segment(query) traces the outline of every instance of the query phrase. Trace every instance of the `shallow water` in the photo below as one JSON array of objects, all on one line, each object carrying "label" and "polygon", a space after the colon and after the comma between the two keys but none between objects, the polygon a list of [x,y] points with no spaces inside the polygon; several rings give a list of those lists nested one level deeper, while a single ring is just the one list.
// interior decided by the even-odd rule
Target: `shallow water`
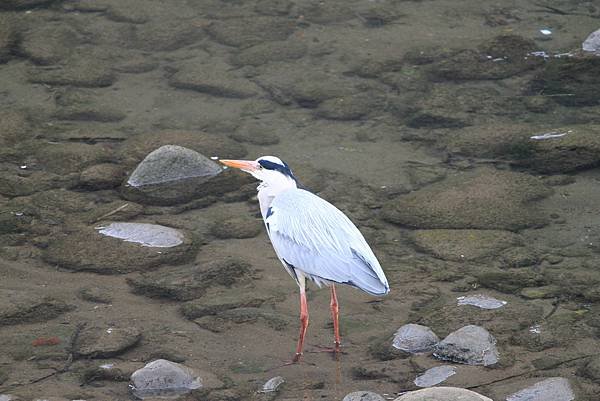
[{"label": "shallow water", "polygon": [[[24,398],[127,399],[130,374],[154,359],[167,359],[197,370],[208,393],[194,393],[195,399],[253,399],[268,379],[280,375],[286,382],[275,392],[277,399],[340,399],[354,390],[374,391],[392,400],[399,393],[416,388],[413,378],[439,363],[429,354],[407,355],[392,349],[393,333],[404,324],[427,325],[441,338],[469,324],[482,326],[496,338],[500,362],[492,367],[458,365],[444,385],[468,388],[499,401],[547,377],[567,377],[578,401],[600,399],[599,339],[600,317],[600,224],[597,207],[600,196],[600,58],[581,52],[582,41],[600,26],[600,7],[594,3],[570,0],[544,1],[332,1],[256,0],[252,1],[14,0],[0,8],[0,393]],[[215,181],[172,186],[160,202],[128,193],[125,183],[140,161],[156,148],[169,144],[191,148],[207,157],[252,158],[272,153],[287,161],[303,184],[340,208],[359,226],[379,259],[390,282],[391,294],[379,300],[350,288],[339,288],[343,351],[336,360],[320,347],[332,344],[328,291],[311,288],[308,293],[311,317],[304,363],[289,366],[298,331],[298,288],[279,264],[262,228],[251,179],[224,173]],[[183,244],[170,248],[151,248],[99,235],[94,228],[116,222],[159,224],[186,234]],[[89,338],[95,357],[84,356],[79,334],[96,325],[142,334],[115,344]],[[457,298],[474,294],[508,302],[496,310],[457,305]],[[97,368],[114,363],[113,373],[98,375]]]}]

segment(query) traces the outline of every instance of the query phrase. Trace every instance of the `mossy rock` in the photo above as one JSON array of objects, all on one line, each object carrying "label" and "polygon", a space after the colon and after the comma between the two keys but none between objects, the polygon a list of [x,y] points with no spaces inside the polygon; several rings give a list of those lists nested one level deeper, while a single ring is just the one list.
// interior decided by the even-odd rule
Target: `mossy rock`
[{"label": "mossy rock", "polygon": [[438,228],[455,229],[500,229],[513,231],[529,227],[538,227],[547,224],[548,218],[532,205],[533,201],[547,196],[553,193],[538,178],[525,174],[484,168],[474,171],[461,172],[450,175],[445,179],[408,194],[400,196],[384,204],[383,213],[384,218],[393,223],[415,228],[434,229]]}]

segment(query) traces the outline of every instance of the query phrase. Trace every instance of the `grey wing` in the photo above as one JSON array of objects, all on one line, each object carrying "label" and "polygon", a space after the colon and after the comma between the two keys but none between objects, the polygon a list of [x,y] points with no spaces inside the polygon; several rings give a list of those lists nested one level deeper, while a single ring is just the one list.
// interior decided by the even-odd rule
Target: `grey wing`
[{"label": "grey wing", "polygon": [[318,283],[325,281],[348,284],[359,288],[371,294],[378,295],[386,294],[389,290],[388,282],[377,259],[357,228],[344,214],[328,202],[305,190],[296,189],[285,192],[275,198],[270,207],[265,220],[268,232],[275,251],[290,273],[295,277],[295,270],[299,270]]}]

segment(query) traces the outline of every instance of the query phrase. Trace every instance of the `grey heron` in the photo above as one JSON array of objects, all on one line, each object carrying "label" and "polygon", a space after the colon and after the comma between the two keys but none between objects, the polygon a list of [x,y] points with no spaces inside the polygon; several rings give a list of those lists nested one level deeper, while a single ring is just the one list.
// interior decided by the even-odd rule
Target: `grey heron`
[{"label": "grey heron", "polygon": [[302,355],[303,345],[309,321],[309,316],[306,295],[306,278],[320,286],[330,286],[331,300],[330,305],[334,327],[334,351],[338,353],[341,342],[338,323],[339,311],[335,284],[346,284],[376,296],[388,294],[389,290],[388,281],[376,257],[361,233],[346,215],[330,203],[309,191],[298,187],[298,181],[287,164],[277,157],[271,156],[264,156],[254,160],[219,160],[226,166],[241,169],[261,181],[257,189],[260,208],[267,232],[276,254],[286,270],[299,286],[300,292],[300,319],[301,327],[296,352],[291,362],[298,362]]}]

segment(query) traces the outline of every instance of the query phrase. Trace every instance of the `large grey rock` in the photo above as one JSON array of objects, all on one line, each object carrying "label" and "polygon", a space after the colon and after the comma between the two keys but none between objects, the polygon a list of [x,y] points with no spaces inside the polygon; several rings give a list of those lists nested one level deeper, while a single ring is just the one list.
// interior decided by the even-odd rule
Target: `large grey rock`
[{"label": "large grey rock", "polygon": [[100,234],[130,242],[141,244],[142,246],[164,248],[168,248],[177,246],[183,243],[185,239],[185,235],[181,232],[172,228],[155,224],[118,222],[115,222],[99,229]]},{"label": "large grey rock", "polygon": [[163,359],[158,359],[146,365],[132,374],[130,388],[134,396],[141,399],[156,397],[173,397],[188,393],[193,390],[202,387],[202,380],[195,371],[186,366]]},{"label": "large grey rock", "polygon": [[452,387],[433,387],[435,388],[430,388],[409,392],[395,399],[394,401],[494,401],[489,398],[469,390]]},{"label": "large grey rock", "polygon": [[508,396],[505,401],[571,401],[575,399],[575,396],[567,379],[560,377],[552,377],[536,383],[533,385]]},{"label": "large grey rock", "polygon": [[91,325],[83,328],[78,335],[74,344],[74,353],[80,356],[91,358],[106,358],[118,355],[135,345],[141,339],[141,333],[136,327],[121,327],[114,325]]},{"label": "large grey rock", "polygon": [[342,401],[385,401],[385,398],[378,394],[373,392],[367,391],[358,391],[347,394]]},{"label": "large grey rock", "polygon": [[495,338],[486,330],[479,326],[469,325],[461,328],[450,334],[436,345],[434,351],[434,356],[440,359],[445,360],[472,365],[479,365],[488,366],[497,363],[499,358]]},{"label": "large grey rock", "polygon": [[600,54],[600,29],[598,29],[590,34],[582,44],[582,47],[583,51],[590,52],[598,54]]},{"label": "large grey rock", "polygon": [[206,157],[196,151],[179,146],[171,145],[165,145],[150,153],[136,168],[128,178],[123,189],[124,196],[128,199],[143,203],[150,204],[168,205],[180,203],[196,198],[211,190],[210,179],[217,176],[223,171],[221,167]]},{"label": "large grey rock", "polygon": [[440,366],[437,366],[429,369],[419,376],[414,380],[415,385],[419,387],[431,387],[443,382],[450,377],[456,374],[456,368],[452,366],[448,365],[444,365]]},{"label": "large grey rock", "polygon": [[394,336],[393,343],[393,347],[403,351],[411,353],[426,352],[431,351],[435,345],[439,342],[438,336],[428,327],[416,324],[407,324],[398,329]]}]

